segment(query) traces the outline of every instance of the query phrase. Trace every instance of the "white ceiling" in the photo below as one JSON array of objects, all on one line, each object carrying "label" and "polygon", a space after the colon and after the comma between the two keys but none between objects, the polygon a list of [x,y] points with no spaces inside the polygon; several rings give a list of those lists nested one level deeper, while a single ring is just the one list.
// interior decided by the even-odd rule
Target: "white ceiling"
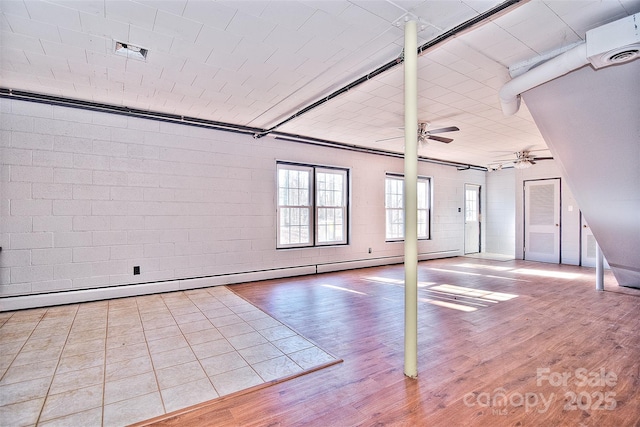
[{"label": "white ceiling", "polygon": [[[431,0],[293,0],[219,1],[197,0],[0,0],[0,87],[18,90],[268,129],[306,107],[401,55],[404,42],[403,18],[408,15],[420,19],[419,45],[498,5],[498,0],[435,1]],[[461,131],[443,135],[456,139],[450,145],[433,142],[419,150],[423,156],[483,166],[525,148],[540,149],[547,148],[525,105],[516,116],[503,117],[496,93],[509,78],[508,67],[585,39],[585,31],[640,11],[640,0],[562,0],[522,1],[506,12],[427,51],[419,59],[419,120],[430,122],[432,128],[457,125]],[[399,65],[279,127],[277,131],[349,144],[403,152],[403,67]],[[116,40],[149,49],[146,62],[114,54]],[[379,142],[375,141],[396,136],[400,138]]]}]

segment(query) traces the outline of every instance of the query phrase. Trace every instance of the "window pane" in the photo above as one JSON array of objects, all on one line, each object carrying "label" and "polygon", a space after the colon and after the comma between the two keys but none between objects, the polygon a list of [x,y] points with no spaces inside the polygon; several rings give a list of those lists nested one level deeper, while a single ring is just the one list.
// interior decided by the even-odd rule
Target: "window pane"
[{"label": "window pane", "polygon": [[318,232],[317,239],[318,237],[318,242],[326,242],[328,239],[327,234],[327,230],[325,225],[321,224],[319,224],[317,228]]},{"label": "window pane", "polygon": [[298,189],[297,199],[298,203],[297,204],[306,206],[310,205],[309,200],[309,193],[308,189],[300,189],[299,191]]},{"label": "window pane", "polygon": [[404,181],[392,178],[387,178],[386,184],[385,206],[388,208],[403,208],[403,182]]},{"label": "window pane", "polygon": [[427,211],[425,210],[418,210],[418,238],[426,238],[428,237],[427,230]]},{"label": "window pane", "polygon": [[307,208],[280,208],[280,226],[279,230],[280,244],[309,243],[309,213]]},{"label": "window pane", "polygon": [[418,209],[426,209],[427,207],[427,183],[424,181],[419,180],[417,183],[417,197]]},{"label": "window pane", "polygon": [[404,235],[403,186],[403,179],[386,177],[386,184],[385,204],[386,210],[386,239],[402,239]]},{"label": "window pane", "polygon": [[344,235],[343,208],[318,208],[318,243],[338,242],[344,240]]},{"label": "window pane", "polygon": [[317,172],[317,202],[318,206],[343,206],[344,194],[343,173]]},{"label": "window pane", "polygon": [[307,245],[311,243],[309,236],[309,229],[311,225],[309,213],[309,197],[311,168],[305,167],[278,165],[278,241],[278,245]]},{"label": "window pane", "polygon": [[478,217],[478,205],[477,190],[466,190],[466,203],[465,210],[466,214],[465,221],[477,221]]},{"label": "window pane", "polygon": [[[386,231],[386,239],[404,239],[404,202],[403,197],[404,179],[387,176],[385,184]],[[429,203],[430,199],[429,190],[430,180],[427,178],[418,178],[417,186],[418,218],[418,238],[429,238]]]},{"label": "window pane", "polygon": [[346,209],[346,171],[340,170],[336,170],[318,169],[316,173],[316,211],[317,223],[316,227],[318,232],[317,241],[320,244],[339,242],[344,242],[346,234],[346,225],[343,220]]},{"label": "window pane", "polygon": [[299,233],[300,235],[300,243],[310,243],[310,238],[309,227],[300,227]]},{"label": "window pane", "polygon": [[386,215],[386,220],[387,224],[386,231],[386,239],[399,239],[403,238],[404,234],[404,214],[403,210],[393,209],[388,209]]}]

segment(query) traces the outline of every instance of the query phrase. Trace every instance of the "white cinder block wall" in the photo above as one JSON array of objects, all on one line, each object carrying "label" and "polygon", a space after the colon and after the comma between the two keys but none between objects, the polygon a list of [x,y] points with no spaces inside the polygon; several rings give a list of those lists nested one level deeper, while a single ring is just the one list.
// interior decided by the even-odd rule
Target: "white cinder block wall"
[{"label": "white cinder block wall", "polygon": [[[1,98],[1,150],[0,245],[0,309],[4,310],[230,283],[400,261],[403,251],[403,243],[385,243],[384,182],[386,172],[401,173],[404,165],[401,159],[280,141],[268,137],[256,140],[249,136],[151,120]],[[351,185],[350,244],[346,246],[276,250],[275,160],[283,160],[350,168]],[[460,254],[463,248],[464,230],[462,208],[464,182],[484,185],[485,172],[459,171],[451,167],[420,163],[419,174],[433,177],[432,240],[419,242],[419,251],[424,258]],[[140,266],[141,275],[133,275],[133,266]]]},{"label": "white cinder block wall", "polygon": [[515,169],[505,169],[487,173],[487,191],[486,228],[487,240],[486,252],[506,255],[511,256],[515,256],[515,221],[516,217],[515,212],[516,208],[515,193]]}]

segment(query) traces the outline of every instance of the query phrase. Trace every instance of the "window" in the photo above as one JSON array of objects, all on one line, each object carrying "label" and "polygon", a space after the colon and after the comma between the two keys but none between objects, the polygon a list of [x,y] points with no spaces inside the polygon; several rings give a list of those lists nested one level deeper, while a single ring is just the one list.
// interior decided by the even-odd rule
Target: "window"
[{"label": "window", "polygon": [[430,218],[429,188],[430,180],[427,178],[419,178],[417,182],[417,195],[418,217],[418,239],[430,239],[430,226],[429,228]]},{"label": "window", "polygon": [[277,246],[280,248],[347,244],[347,211],[348,195],[347,191],[348,171],[344,169],[284,163],[278,163],[278,219]]},{"label": "window", "polygon": [[278,167],[278,208],[279,212],[278,219],[278,239],[279,245],[285,246],[290,245],[305,245],[310,243],[310,221],[311,205],[310,201],[311,181],[311,175],[312,169],[307,167],[297,167],[291,166],[286,169]]},{"label": "window", "polygon": [[478,201],[478,188],[474,186],[474,188],[466,189],[466,193],[465,204],[466,202],[465,211],[465,221],[469,222],[469,221],[473,222],[478,221],[478,214],[479,210]]},{"label": "window", "polygon": [[404,238],[404,219],[403,180],[401,177],[397,178],[387,176],[386,181],[385,208],[386,208],[386,240],[399,240]]},{"label": "window", "polygon": [[[404,239],[404,178],[400,175],[387,175],[385,186],[386,233],[386,237],[387,241],[395,241]],[[430,239],[430,178],[419,177],[417,184],[418,228],[418,239]]]}]

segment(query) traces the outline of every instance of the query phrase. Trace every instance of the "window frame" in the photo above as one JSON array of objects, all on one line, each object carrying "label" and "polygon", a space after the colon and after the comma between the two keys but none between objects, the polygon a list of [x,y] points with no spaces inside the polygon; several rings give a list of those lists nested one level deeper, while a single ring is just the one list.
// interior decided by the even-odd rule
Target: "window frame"
[{"label": "window frame", "polygon": [[[315,239],[315,246],[328,246],[343,245],[348,243],[348,208],[349,204],[348,197],[348,170],[334,167],[330,168],[322,166],[317,166],[314,171],[314,201]],[[319,201],[319,195],[320,189],[318,177],[319,173],[327,173],[342,176],[342,187],[341,192],[342,200],[340,206],[321,205]],[[320,241],[320,227],[324,225],[320,220],[320,209],[331,209],[335,210],[340,209],[342,217],[342,239],[338,240],[334,240]],[[324,189],[327,192],[333,190]],[[328,222],[326,225],[330,225]]]},{"label": "window frame", "polygon": [[[313,207],[311,201],[311,197],[314,191],[313,180],[313,169],[303,165],[289,165],[285,170],[292,171],[307,172],[309,175],[307,193],[307,204],[280,204],[281,196],[281,189],[291,190],[290,186],[281,187],[280,174],[281,169],[278,164],[276,170],[276,193],[277,215],[276,221],[277,227],[276,233],[278,247],[286,248],[287,247],[308,246],[312,241],[312,236],[313,224],[311,219],[313,212]],[[281,230],[282,210],[285,209],[289,209],[293,210],[298,209],[307,211],[308,225],[307,223],[308,235],[308,242],[298,242],[281,244]],[[289,230],[293,227],[289,226]]]},{"label": "window frame", "polygon": [[[350,168],[284,161],[276,161],[276,249],[289,249],[319,247],[330,247],[348,245],[350,238]],[[281,208],[290,206],[280,204],[280,173],[281,169],[290,170],[305,170],[310,172],[309,199],[309,242],[301,243],[281,243]],[[318,174],[333,172],[342,175],[342,206],[321,206],[319,200]],[[320,241],[320,226],[327,225],[329,229],[331,224],[321,224],[319,211],[324,208],[329,209],[342,209],[342,240]]]},{"label": "window frame", "polygon": [[[384,197],[385,201],[384,205],[385,211],[385,242],[404,242],[404,222],[405,218],[404,195],[404,175],[396,173],[385,173],[385,180]],[[402,182],[401,190],[402,192],[402,208],[400,209],[402,212],[402,237],[389,237],[389,232],[388,227],[389,223],[388,216],[390,209],[399,210],[397,207],[388,207],[387,205],[388,199],[387,182],[390,179]],[[418,236],[418,240],[431,240],[431,234],[432,224],[431,224],[433,200],[432,195],[432,177],[424,176],[418,176],[418,183],[426,183],[426,192],[425,196],[426,208],[422,209],[418,208],[418,219],[420,216],[420,211],[426,212],[426,220],[425,224],[426,228],[426,233]]]}]

